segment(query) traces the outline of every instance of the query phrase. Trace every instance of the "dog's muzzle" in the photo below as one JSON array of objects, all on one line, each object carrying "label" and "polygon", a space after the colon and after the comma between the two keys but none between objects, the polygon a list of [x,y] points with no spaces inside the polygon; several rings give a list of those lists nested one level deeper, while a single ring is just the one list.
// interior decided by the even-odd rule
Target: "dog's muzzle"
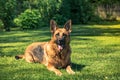
[{"label": "dog's muzzle", "polygon": [[58,40],[57,41],[58,48],[60,51],[63,50],[65,47],[65,39],[60,39]]}]

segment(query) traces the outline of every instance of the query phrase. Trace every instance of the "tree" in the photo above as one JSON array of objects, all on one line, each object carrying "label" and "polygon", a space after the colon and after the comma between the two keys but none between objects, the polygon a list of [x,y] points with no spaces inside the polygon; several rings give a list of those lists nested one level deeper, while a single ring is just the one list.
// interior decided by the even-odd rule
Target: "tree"
[{"label": "tree", "polygon": [[4,25],[5,32],[6,31],[10,31],[10,27],[13,25],[14,11],[15,13],[16,0],[0,0],[0,18]]}]

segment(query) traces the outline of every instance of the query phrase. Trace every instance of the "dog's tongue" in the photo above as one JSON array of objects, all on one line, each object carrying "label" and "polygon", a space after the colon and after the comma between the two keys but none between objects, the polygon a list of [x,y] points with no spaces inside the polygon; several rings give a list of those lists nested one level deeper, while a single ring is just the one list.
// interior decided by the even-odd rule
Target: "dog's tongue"
[{"label": "dog's tongue", "polygon": [[63,48],[61,45],[58,45],[58,49],[61,51]]}]

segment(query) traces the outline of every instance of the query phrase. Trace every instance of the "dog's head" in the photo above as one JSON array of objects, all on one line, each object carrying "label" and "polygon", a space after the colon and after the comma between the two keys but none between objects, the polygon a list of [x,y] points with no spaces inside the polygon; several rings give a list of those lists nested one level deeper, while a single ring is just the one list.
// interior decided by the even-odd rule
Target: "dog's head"
[{"label": "dog's head", "polygon": [[71,20],[68,20],[65,24],[63,28],[59,28],[57,25],[57,23],[53,20],[51,20],[50,23],[50,28],[52,35],[52,39],[58,46],[59,50],[63,50],[67,45],[69,45],[70,40],[71,26]]}]

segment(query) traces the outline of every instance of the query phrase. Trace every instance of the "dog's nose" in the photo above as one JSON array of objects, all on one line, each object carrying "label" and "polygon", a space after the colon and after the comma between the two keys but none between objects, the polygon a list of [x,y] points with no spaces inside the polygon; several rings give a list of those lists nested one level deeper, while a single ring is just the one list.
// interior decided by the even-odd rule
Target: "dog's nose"
[{"label": "dog's nose", "polygon": [[59,39],[58,42],[59,45],[63,45],[64,43],[64,39]]},{"label": "dog's nose", "polygon": [[59,39],[59,42],[63,42],[64,41],[63,37],[62,39]]}]

